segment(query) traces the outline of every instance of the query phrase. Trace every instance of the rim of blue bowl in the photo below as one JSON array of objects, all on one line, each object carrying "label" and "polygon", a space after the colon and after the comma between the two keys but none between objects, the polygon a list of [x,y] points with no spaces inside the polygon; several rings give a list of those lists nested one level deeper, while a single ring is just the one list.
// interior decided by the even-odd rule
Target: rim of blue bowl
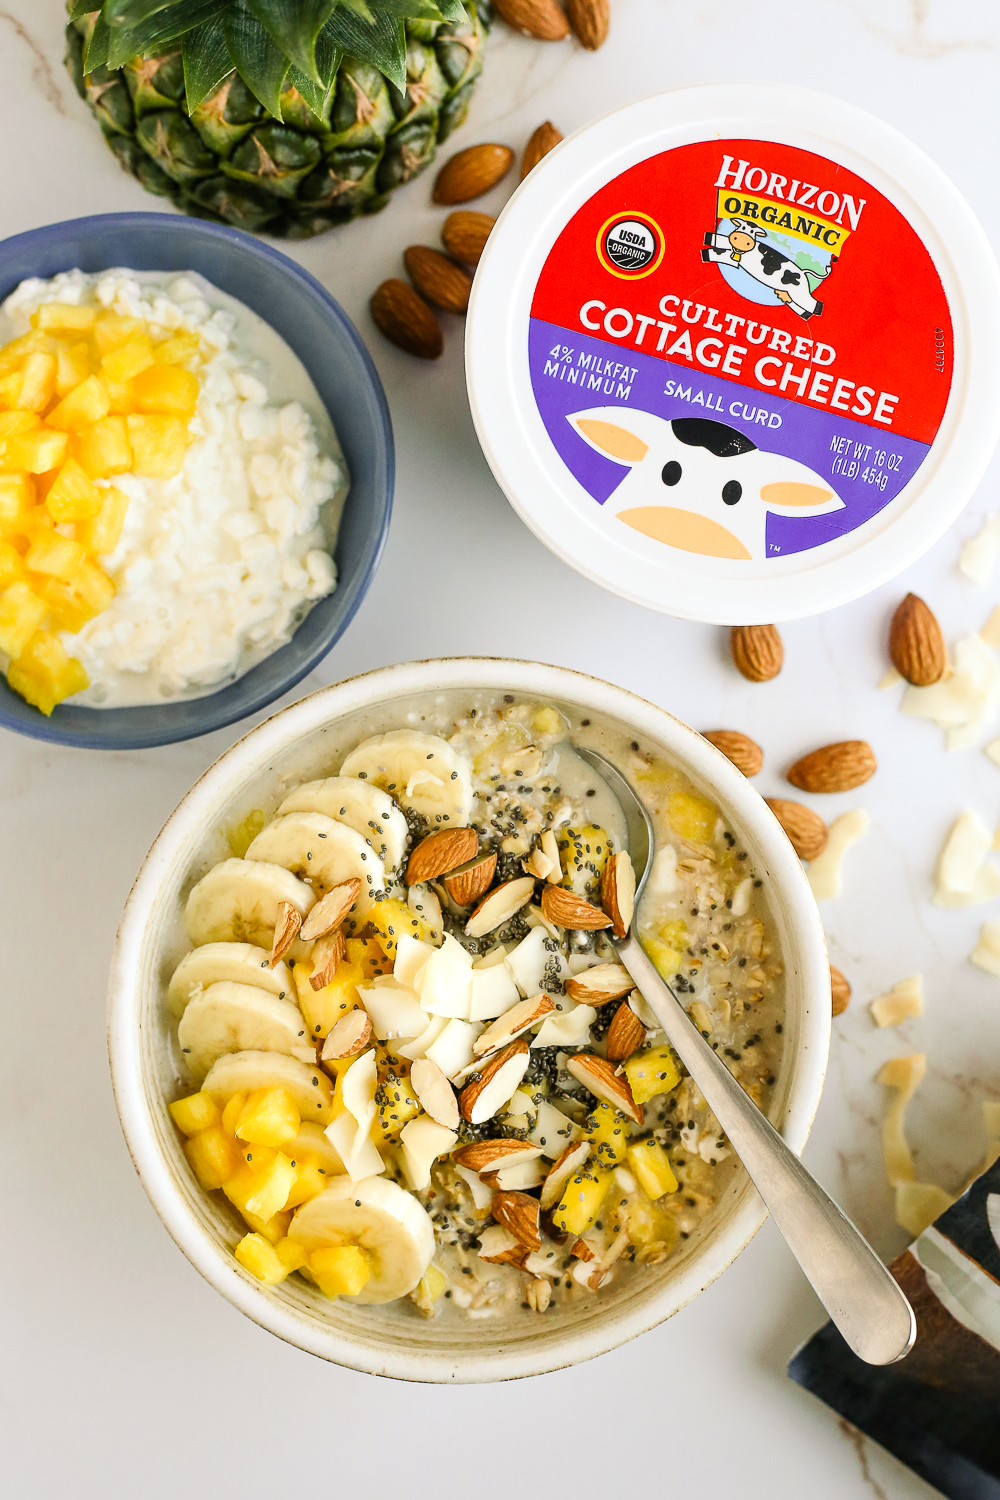
[{"label": "rim of blue bowl", "polygon": [[[48,719],[11,691],[0,673],[0,723],[2,727],[36,739],[77,748],[114,750],[147,748],[194,738],[227,726],[261,710],[299,683],[337,643],[360,607],[380,561],[389,530],[395,479],[395,455],[391,420],[385,392],[369,352],[353,322],[330,292],[312,275],[280,251],[239,230],[188,216],[148,212],[125,212],[82,217],[46,225],[0,241],[0,302],[28,275],[50,276],[77,267],[92,272],[115,268],[199,271],[192,263],[170,265],[171,253],[165,249],[162,264],[129,265],[124,246],[123,257],[87,265],[88,256],[74,253],[74,236],[92,238],[103,232],[123,236],[135,230],[202,241],[215,248],[227,245],[235,258],[264,261],[295,282],[325,320],[336,328],[351,354],[366,393],[373,432],[375,469],[372,485],[375,500],[358,565],[346,579],[339,568],[340,536],[333,556],[339,565],[336,590],[315,604],[288,642],[236,680],[200,697],[158,704],[106,709],[60,704]],[[269,322],[267,311],[253,305],[251,287],[231,292]],[[65,246],[69,254],[62,266],[45,261]],[[330,411],[346,452],[354,434],[346,437]],[[315,372],[297,349],[293,349],[315,382]],[[354,474],[344,510],[345,518],[354,494]],[[301,645],[316,637],[303,653]]]}]

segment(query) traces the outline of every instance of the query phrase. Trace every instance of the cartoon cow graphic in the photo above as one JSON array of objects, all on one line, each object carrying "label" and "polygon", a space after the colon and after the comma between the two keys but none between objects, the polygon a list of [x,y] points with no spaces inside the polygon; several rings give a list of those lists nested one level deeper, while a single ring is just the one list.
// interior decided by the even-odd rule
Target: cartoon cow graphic
[{"label": "cartoon cow graphic", "polygon": [[617,512],[617,519],[648,537],[686,552],[735,560],[760,560],[766,556],[766,527],[768,512],[794,516],[820,516],[845,508],[826,480],[797,460],[759,449],[745,434],[722,423],[702,418],[664,419],[649,413],[621,407],[599,407],[574,413],[566,418],[591,448],[631,470],[614,493],[631,503]]},{"label": "cartoon cow graphic", "polygon": [[755,280],[770,288],[779,300],[789,306],[804,320],[822,314],[824,304],[813,295],[807,275],[791,258],[765,241],[766,232],[762,227],[739,218],[732,218],[732,231],[726,235],[716,232],[705,232],[702,260],[714,264],[727,264],[743,270]]}]

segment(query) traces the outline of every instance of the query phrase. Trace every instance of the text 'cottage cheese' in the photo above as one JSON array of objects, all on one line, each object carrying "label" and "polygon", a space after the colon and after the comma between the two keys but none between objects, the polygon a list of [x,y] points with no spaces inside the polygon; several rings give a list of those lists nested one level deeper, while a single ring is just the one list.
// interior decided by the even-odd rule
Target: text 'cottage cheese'
[{"label": "text 'cottage cheese'", "polygon": [[191,440],[180,472],[168,480],[121,472],[97,485],[112,485],[129,497],[124,526],[114,551],[100,560],[118,591],[108,607],[76,633],[61,632],[67,652],[81,661],[91,684],[73,700],[92,707],[126,706],[200,695],[240,676],[287,641],[312,605],[335,589],[336,569],[331,555],[349,480],[335,431],[304,367],[277,333],[248,308],[195,274],[141,273],[118,269],[95,277],[73,270],[49,280],[25,280],[2,305],[7,338],[28,332],[31,316],[42,303],[85,305],[146,322],[156,337],[182,331],[197,333],[202,348],[197,409],[188,429]]}]

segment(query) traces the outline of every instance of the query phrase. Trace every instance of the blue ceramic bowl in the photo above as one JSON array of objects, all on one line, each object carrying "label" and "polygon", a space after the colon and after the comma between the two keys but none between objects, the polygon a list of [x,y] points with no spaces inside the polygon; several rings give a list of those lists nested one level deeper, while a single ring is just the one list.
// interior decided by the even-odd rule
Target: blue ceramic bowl
[{"label": "blue ceramic bowl", "polygon": [[74,267],[90,273],[121,266],[136,270],[195,271],[254,310],[282,336],[304,364],[335,426],[352,478],[335,551],[339,582],[334,592],[314,605],[290,642],[234,682],[209,695],[180,702],[103,710],[60,704],[49,719],[11,692],[0,674],[0,724],[24,735],[77,747],[115,750],[140,748],[183,740],[216,730],[260,710],[298,683],[334,645],[357,611],[378,565],[388,530],[394,482],[394,450],[390,418],[382,385],[360,336],[337,302],[316,280],[283,254],[242,232],[185,217],[153,213],[119,213],[66,221],[21,234],[0,243],[0,301],[28,276],[47,278]]}]

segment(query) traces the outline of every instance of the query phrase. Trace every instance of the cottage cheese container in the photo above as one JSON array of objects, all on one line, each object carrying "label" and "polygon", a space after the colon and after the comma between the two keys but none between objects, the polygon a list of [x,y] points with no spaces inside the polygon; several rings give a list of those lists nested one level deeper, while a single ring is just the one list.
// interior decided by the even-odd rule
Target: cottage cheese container
[{"label": "cottage cheese container", "polygon": [[492,471],[521,517],[559,557],[621,596],[679,617],[722,623],[760,623],[815,614],[862,595],[900,571],[935,542],[969,500],[1000,437],[1000,273],[993,251],[969,207],[937,167],[903,136],[855,107],[807,90],[767,85],[715,85],[674,91],[628,106],[581,130],[546,157],[515,194],[491,235],[474,284],[467,335],[467,374],[474,421]]}]

